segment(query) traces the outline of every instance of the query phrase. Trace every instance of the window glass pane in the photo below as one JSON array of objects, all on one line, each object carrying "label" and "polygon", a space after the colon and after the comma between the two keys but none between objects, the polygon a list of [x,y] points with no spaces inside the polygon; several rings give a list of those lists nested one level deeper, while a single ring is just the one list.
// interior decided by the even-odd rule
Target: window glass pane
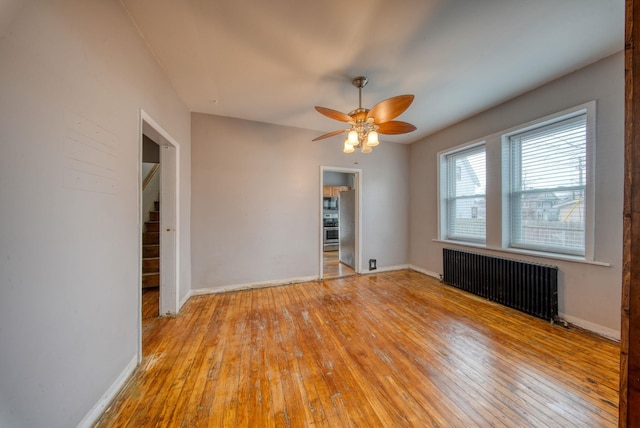
[{"label": "window glass pane", "polygon": [[583,254],[585,242],[585,228],[584,191],[573,191],[575,192],[532,193],[518,194],[514,195],[514,203],[521,207],[521,222],[515,224],[515,231],[512,243],[513,247],[520,247],[572,254]]},{"label": "window glass pane", "polygon": [[586,114],[510,137],[511,161],[511,246],[516,247],[569,254],[584,255],[585,238],[586,132]]},{"label": "window glass pane", "polygon": [[450,211],[449,220],[449,234],[448,239],[466,240],[484,242],[486,234],[486,222],[485,197],[478,196],[473,198],[451,199],[449,206]]},{"label": "window glass pane", "polygon": [[453,153],[446,156],[447,181],[446,215],[447,221],[447,239],[463,240],[477,242],[484,242],[486,234],[485,180],[486,172],[486,159],[484,146],[460,152]]}]

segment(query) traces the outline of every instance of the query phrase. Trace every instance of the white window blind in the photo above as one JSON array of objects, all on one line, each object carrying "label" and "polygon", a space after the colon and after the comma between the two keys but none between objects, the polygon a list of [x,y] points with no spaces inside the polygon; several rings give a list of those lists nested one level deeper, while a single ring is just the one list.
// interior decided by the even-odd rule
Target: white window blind
[{"label": "white window blind", "polygon": [[585,255],[585,246],[586,166],[586,113],[577,116],[524,132],[509,136],[510,188],[510,216],[511,228],[510,247],[573,255]]},{"label": "white window blind", "polygon": [[486,165],[485,147],[481,146],[462,151],[446,154],[444,164],[445,174],[441,174],[441,178],[445,178],[446,182],[445,208],[446,226],[446,239],[484,243],[486,239],[486,218],[485,187]]}]

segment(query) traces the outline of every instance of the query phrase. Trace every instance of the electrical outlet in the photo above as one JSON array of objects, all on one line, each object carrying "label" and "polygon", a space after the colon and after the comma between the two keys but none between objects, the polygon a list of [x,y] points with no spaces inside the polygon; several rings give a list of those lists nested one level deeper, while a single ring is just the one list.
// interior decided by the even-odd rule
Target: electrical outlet
[{"label": "electrical outlet", "polygon": [[369,259],[369,269],[370,271],[378,269],[376,265],[377,263],[376,259]]}]

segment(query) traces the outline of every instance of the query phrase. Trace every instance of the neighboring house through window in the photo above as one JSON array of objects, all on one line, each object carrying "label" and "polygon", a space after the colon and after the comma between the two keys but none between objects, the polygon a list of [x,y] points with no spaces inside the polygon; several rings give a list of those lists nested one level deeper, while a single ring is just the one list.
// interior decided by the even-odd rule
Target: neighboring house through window
[{"label": "neighboring house through window", "polygon": [[485,179],[485,150],[484,145],[474,145],[463,149],[442,154],[440,162],[441,192],[441,211],[443,239],[485,243],[486,228]]},{"label": "neighboring house through window", "polygon": [[509,134],[505,136],[505,147],[509,161],[503,174],[508,174],[510,183],[509,196],[510,247],[556,253],[584,256],[586,228],[585,205],[588,196],[587,191],[587,112],[581,110],[566,117],[561,117],[549,123],[542,124]]}]

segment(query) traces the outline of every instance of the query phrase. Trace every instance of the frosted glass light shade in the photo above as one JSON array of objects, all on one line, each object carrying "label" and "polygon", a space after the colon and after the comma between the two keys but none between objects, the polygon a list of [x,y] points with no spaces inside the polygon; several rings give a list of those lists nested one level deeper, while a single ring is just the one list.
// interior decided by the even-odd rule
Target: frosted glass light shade
[{"label": "frosted glass light shade", "polygon": [[371,147],[379,145],[378,134],[376,131],[370,131],[368,135],[367,141],[367,145]]},{"label": "frosted glass light shade", "polygon": [[343,152],[346,153],[352,153],[354,152],[354,148],[353,147],[350,143],[349,140],[346,140],[344,144]]},{"label": "frosted glass light shade", "polygon": [[372,148],[371,147],[367,145],[363,145],[363,146],[361,150],[362,153],[370,153],[372,152]]},{"label": "frosted glass light shade", "polygon": [[356,145],[358,142],[358,135],[357,131],[353,130],[348,133],[348,141],[349,141],[351,145]]}]

